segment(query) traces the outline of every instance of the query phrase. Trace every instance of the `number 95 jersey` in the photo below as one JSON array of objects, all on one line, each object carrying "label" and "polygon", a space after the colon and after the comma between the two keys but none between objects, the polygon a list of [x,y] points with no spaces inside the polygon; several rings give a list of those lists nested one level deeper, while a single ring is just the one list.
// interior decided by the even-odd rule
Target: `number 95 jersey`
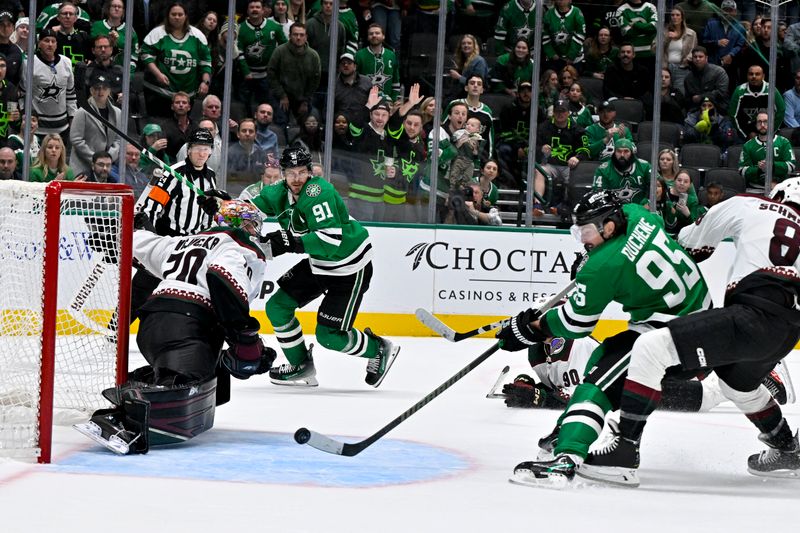
[{"label": "number 95 jersey", "polygon": [[763,197],[745,194],[730,198],[716,205],[693,225],[685,227],[680,231],[678,241],[699,261],[711,254],[722,240],[731,237],[736,247],[736,252],[729,276],[729,286],[737,283],[746,276],[757,270],[784,279],[800,282],[798,271],[800,267],[800,213],[790,205],[780,203]]},{"label": "number 95 jersey", "polygon": [[215,227],[199,234],[179,237],[166,237],[142,230],[135,230],[133,240],[133,257],[148,271],[162,280],[153,293],[154,296],[173,298],[198,304],[214,311],[207,276],[214,276],[225,281],[223,285],[236,295],[239,305],[249,310],[249,302],[257,297],[265,269],[265,255],[243,230],[226,227]]},{"label": "number 95 jersey", "polygon": [[301,239],[305,250],[309,257],[312,272],[317,275],[340,276],[350,275],[363,269],[372,259],[372,247],[367,230],[357,221],[350,216],[342,199],[333,186],[322,178],[316,176],[309,179],[300,191],[296,201],[282,180],[272,185],[264,187],[252,201],[259,209],[269,216],[275,216],[280,226]]}]

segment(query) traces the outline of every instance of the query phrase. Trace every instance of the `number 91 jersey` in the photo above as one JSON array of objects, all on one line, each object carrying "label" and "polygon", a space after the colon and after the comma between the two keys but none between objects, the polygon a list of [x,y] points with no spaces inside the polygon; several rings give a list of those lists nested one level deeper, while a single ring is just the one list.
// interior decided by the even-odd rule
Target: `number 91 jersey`
[{"label": "number 91 jersey", "polygon": [[351,218],[341,197],[331,184],[320,177],[312,177],[305,184],[295,200],[283,180],[262,189],[259,195],[252,200],[254,204],[267,215],[276,217],[281,227],[288,230],[302,240],[305,251],[309,256],[312,272],[319,275],[338,276],[350,275],[364,268],[372,258],[372,247],[367,230],[355,219]]},{"label": "number 91 jersey", "polygon": [[257,298],[265,269],[265,256],[262,250],[250,240],[249,235],[242,230],[226,227],[215,227],[199,234],[179,237],[166,237],[142,230],[135,231],[133,241],[133,256],[146,270],[162,280],[154,292],[154,296],[170,297],[199,304],[213,310],[207,275],[211,274],[223,279],[242,305],[249,310],[249,302]]},{"label": "number 91 jersey", "polygon": [[637,330],[635,324],[651,321],[664,322],[711,306],[711,300],[706,283],[694,261],[663,229],[663,219],[637,204],[627,204],[622,207],[627,220],[626,234],[614,237],[590,251],[587,262],[577,275],[575,289],[564,304],[549,311],[544,317],[547,327],[555,337],[577,338],[589,335],[609,303],[615,301],[622,305],[624,311],[630,314],[631,329]]},{"label": "number 91 jersey", "polygon": [[800,213],[790,205],[784,204],[759,196],[745,194],[730,198],[716,205],[693,225],[684,228],[680,231],[678,240],[693,256],[702,259],[711,254],[722,240],[731,237],[736,247],[736,254],[730,271],[729,284],[736,284],[744,277],[756,271],[761,271],[786,279],[798,281],[798,271],[800,267]]}]

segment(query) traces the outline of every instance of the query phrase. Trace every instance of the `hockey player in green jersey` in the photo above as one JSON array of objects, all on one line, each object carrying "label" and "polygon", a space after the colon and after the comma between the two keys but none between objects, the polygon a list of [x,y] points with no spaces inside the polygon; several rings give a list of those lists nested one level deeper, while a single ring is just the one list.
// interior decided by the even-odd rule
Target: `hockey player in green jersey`
[{"label": "hockey player in green jersey", "polygon": [[592,354],[583,383],[578,386],[552,434],[540,441],[540,447],[549,452],[555,442],[555,461],[525,461],[516,467],[512,481],[527,484],[540,482],[554,477],[572,479],[603,427],[606,413],[619,407],[631,347],[640,334],[661,327],[674,318],[709,308],[712,300],[697,265],[664,230],[661,218],[639,205],[621,203],[613,192],[601,191],[587,194],[574,208],[572,234],[587,249],[588,259],[575,278],[576,286],[565,304],[540,316],[535,309],[528,309],[515,317],[498,334],[503,350],[516,351],[553,337],[580,338],[591,334],[608,304],[615,300],[630,315],[629,330],[605,339]]},{"label": "hockey player in green jersey", "polygon": [[[768,113],[757,113],[756,121],[757,136],[747,141],[743,146],[738,165],[741,175],[745,178],[748,187],[764,189],[765,184],[766,162],[766,147],[768,127]],[[775,134],[773,141],[773,147],[774,155],[773,160],[772,181],[773,185],[786,179],[787,175],[796,168],[796,162],[790,141],[785,137]]]},{"label": "hockey player in green jersey", "polygon": [[614,152],[610,160],[599,166],[595,172],[592,188],[592,192],[601,191],[613,191],[621,202],[644,203],[649,195],[651,166],[647,161],[637,158],[634,152],[634,143],[626,138],[617,138],[614,142]]},{"label": "hockey player in green jersey", "polygon": [[279,289],[266,303],[266,313],[288,363],[272,369],[269,374],[272,382],[281,385],[317,386],[315,369],[310,347],[306,347],[301,327],[294,311],[324,294],[317,316],[316,338],[324,348],[368,359],[365,382],[374,387],[379,387],[400,349],[387,339],[377,336],[368,327],[363,333],[352,326],[372,275],[372,247],[367,230],[350,217],[342,199],[331,184],[320,177],[311,175],[311,155],[304,147],[288,147],[282,153],[280,163],[284,180],[264,188],[252,202],[269,216],[276,216],[282,229],[263,236],[262,241],[270,244],[274,256],[290,253],[305,253],[309,256],[296,264],[278,280]]}]

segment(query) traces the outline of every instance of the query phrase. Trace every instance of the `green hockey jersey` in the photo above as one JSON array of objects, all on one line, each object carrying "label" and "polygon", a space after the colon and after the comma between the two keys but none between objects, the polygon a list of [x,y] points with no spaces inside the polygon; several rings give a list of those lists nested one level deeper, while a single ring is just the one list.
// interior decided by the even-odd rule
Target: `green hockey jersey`
[{"label": "green hockey jersey", "polygon": [[650,187],[651,164],[644,160],[635,158],[632,168],[627,172],[619,172],[610,160],[599,166],[595,173],[592,187],[592,191],[607,190],[614,191],[623,202],[642,203],[648,199]]},{"label": "green hockey jersey", "polygon": [[[122,66],[125,64],[124,55],[125,37],[128,26],[124,22],[115,28],[118,35],[117,41],[111,43],[115,48],[117,52],[114,58],[114,64]],[[130,67],[131,75],[134,74],[140,52],[139,40],[135,31],[132,31],[131,40],[131,54]],[[106,20],[101,20],[93,23],[91,27],[90,36],[92,40],[99,35],[109,35],[112,29],[108,24]]]},{"label": "green hockey jersey", "polygon": [[367,230],[355,219],[351,218],[341,197],[332,185],[321,177],[315,176],[308,180],[296,201],[283,181],[262,188],[258,196],[251,201],[268,216],[275,216],[281,227],[288,230],[302,240],[305,251],[309,256],[312,272],[319,275],[342,276],[353,274],[364,268],[370,262],[372,255],[372,247]]},{"label": "green hockey jersey", "polygon": [[530,1],[530,6],[524,7],[519,0],[511,0],[501,9],[495,28],[494,38],[497,56],[514,49],[515,42],[518,37],[525,38],[532,46],[535,24],[535,15],[534,2]]},{"label": "green hockey jersey", "polygon": [[[607,137],[608,131],[603,125],[598,122],[586,127],[585,131],[589,141],[589,146],[590,156],[592,160],[605,161],[609,160],[614,152],[614,142],[621,137],[625,138],[633,142],[631,131],[629,127],[624,128],[624,135],[621,136],[619,132],[614,133],[610,138]],[[614,123],[614,126],[619,128],[622,123]]]},{"label": "green hockey jersey", "polygon": [[169,80],[169,88],[165,87],[153,82],[146,76],[144,84],[147,88],[169,99],[174,92],[183,91],[191,96],[195,94],[200,83],[202,73],[211,74],[212,70],[210,50],[205,37],[199,30],[191,26],[186,34],[181,39],[177,39],[165,31],[164,26],[158,26],[147,35],[144,41],[140,59],[145,66],[154,62],[158,68]]},{"label": "green hockey jersey", "polygon": [[[766,159],[766,142],[762,141],[756,137],[747,141],[743,146],[739,161],[739,171],[746,180],[748,186],[765,186],[765,173],[758,165],[759,161]],[[796,167],[796,162],[791,144],[787,138],[776,134],[773,140],[773,170],[772,183],[781,182],[789,173],[794,171]]]},{"label": "green hockey jersey", "polygon": [[395,53],[390,49],[382,47],[381,52],[377,54],[373,53],[369,46],[358,50],[355,56],[355,62],[358,73],[367,76],[371,81],[373,86],[378,86],[383,96],[393,101],[397,99],[400,94],[399,64],[398,64]]},{"label": "green hockey jersey", "polygon": [[657,31],[658,17],[656,7],[647,1],[638,6],[633,6],[626,2],[619,6],[615,14],[615,18],[624,41],[632,44],[637,58],[654,57],[654,47]]},{"label": "green hockey jersey", "polygon": [[[757,132],[755,123],[757,113],[768,112],[769,83],[764,81],[760,90],[756,91],[751,90],[749,83],[746,82],[737,86],[734,91],[729,104],[728,115],[733,118],[734,124],[741,138],[747,138],[751,132]],[[774,123],[778,129],[783,122],[785,113],[785,102],[779,91],[774,92]]]},{"label": "green hockey jersey", "polygon": [[585,337],[591,333],[608,304],[613,301],[618,302],[630,316],[631,329],[636,330],[636,325],[650,321],[663,322],[711,307],[711,298],[706,284],[696,264],[680,246],[664,232],[662,218],[639,205],[627,204],[622,207],[628,221],[625,235],[615,237],[589,252],[589,258],[576,277],[576,287],[565,304],[547,312],[543,319],[546,329],[556,337],[575,338]]},{"label": "green hockey jersey", "polygon": [[240,25],[237,43],[244,56],[246,62],[253,77],[257,79],[266,77],[269,61],[277,46],[288,41],[281,25],[272,19],[265,19],[259,27],[255,27],[246,20]]},{"label": "green hockey jersey", "polygon": [[584,16],[580,9],[572,6],[566,13],[561,13],[557,8],[553,7],[546,12],[543,18],[542,49],[546,58],[551,59],[557,56],[562,59],[569,59],[576,63],[583,60],[583,47],[586,36],[586,30]]}]

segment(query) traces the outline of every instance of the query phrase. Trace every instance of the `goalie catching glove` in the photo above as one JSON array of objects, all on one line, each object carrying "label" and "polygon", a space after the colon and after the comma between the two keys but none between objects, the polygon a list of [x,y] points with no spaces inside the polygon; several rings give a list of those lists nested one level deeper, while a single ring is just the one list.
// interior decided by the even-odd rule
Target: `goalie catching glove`
[{"label": "goalie catching glove", "polygon": [[262,243],[269,243],[274,257],[287,253],[304,253],[305,249],[302,240],[286,230],[278,230],[259,237]]},{"label": "goalie catching glove", "polygon": [[542,331],[532,326],[531,323],[539,318],[539,311],[535,309],[529,309],[522,312],[510,320],[509,324],[501,329],[496,336],[500,341],[500,348],[506,351],[519,351],[537,343],[545,341],[547,337]]},{"label": "goalie catching glove", "polygon": [[217,199],[225,200],[226,201],[232,199],[230,195],[225,191],[214,189],[210,189],[203,192],[203,196],[197,196],[197,202],[202,210],[208,215],[213,217],[218,212],[220,203]]},{"label": "goalie catching glove", "polygon": [[221,364],[232,376],[238,379],[245,380],[254,375],[265,373],[269,371],[277,355],[274,349],[264,346],[262,339],[258,333],[259,329],[256,321],[256,326],[230,334],[228,338],[229,347],[222,353]]},{"label": "goalie catching glove", "polygon": [[532,377],[526,374],[521,374],[514,379],[513,383],[505,384],[502,390],[506,397],[505,404],[509,407],[517,407],[526,408],[541,407],[544,403],[548,392],[544,385],[536,383]]}]

